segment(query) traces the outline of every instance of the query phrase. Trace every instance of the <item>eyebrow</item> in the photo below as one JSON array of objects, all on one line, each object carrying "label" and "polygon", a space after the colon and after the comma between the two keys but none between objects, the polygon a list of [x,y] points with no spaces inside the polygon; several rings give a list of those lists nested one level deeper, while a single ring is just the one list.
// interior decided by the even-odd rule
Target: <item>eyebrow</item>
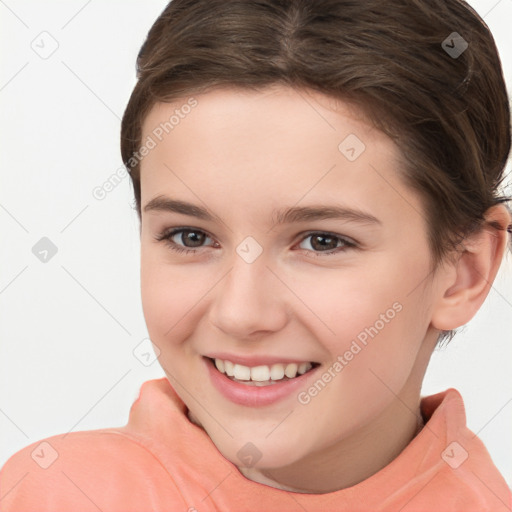
[{"label": "eyebrow", "polygon": [[[310,205],[312,206],[294,207],[288,207],[273,211],[273,221],[272,226],[317,220],[339,219],[356,222],[363,224],[375,224],[382,225],[381,221],[371,214],[357,209],[334,205],[327,206],[323,205]],[[143,209],[144,212],[156,211],[171,212],[177,213],[197,218],[208,221],[220,221],[220,218],[208,212],[205,208],[183,201],[173,199],[163,196],[157,196],[148,202]]]},{"label": "eyebrow", "polygon": [[198,218],[204,220],[212,221],[219,218],[211,214],[204,208],[184,201],[176,200],[161,195],[152,199],[144,206],[143,211],[146,212],[154,211],[169,212],[173,212]]}]

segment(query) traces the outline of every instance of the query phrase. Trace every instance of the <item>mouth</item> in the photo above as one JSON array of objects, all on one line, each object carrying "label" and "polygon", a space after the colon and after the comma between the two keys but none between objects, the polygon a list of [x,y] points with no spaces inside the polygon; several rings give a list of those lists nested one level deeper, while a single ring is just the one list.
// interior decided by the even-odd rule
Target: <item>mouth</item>
[{"label": "mouth", "polygon": [[[296,361],[292,362],[276,362],[275,358],[270,365],[247,366],[224,359],[203,356],[206,372],[214,389],[226,399],[235,404],[247,407],[264,407],[276,404],[282,400],[291,399],[295,396],[297,400],[300,392],[310,386],[320,370],[321,363]],[[240,362],[243,358],[237,357]],[[264,362],[272,362],[268,360]]]},{"label": "mouth", "polygon": [[205,358],[214,369],[214,371],[221,374],[233,382],[247,386],[261,387],[277,385],[278,384],[296,380],[314,371],[321,364],[317,362],[304,362],[276,363],[269,365],[259,365],[251,367],[235,363],[225,359],[213,358],[204,356]]}]

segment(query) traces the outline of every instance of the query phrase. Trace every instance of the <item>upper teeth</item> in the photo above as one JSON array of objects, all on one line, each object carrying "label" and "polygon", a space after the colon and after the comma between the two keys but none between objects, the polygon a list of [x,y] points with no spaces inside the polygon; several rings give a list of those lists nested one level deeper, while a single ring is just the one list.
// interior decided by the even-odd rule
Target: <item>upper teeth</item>
[{"label": "upper teeth", "polygon": [[285,376],[289,378],[294,378],[297,374],[303,374],[307,371],[312,368],[312,364],[308,362],[298,364],[294,363],[283,364],[279,363],[270,366],[266,365],[262,365],[254,367],[249,367],[242,365],[233,363],[227,360],[215,359],[215,365],[219,371],[239,380],[265,381],[272,380],[281,380]]}]

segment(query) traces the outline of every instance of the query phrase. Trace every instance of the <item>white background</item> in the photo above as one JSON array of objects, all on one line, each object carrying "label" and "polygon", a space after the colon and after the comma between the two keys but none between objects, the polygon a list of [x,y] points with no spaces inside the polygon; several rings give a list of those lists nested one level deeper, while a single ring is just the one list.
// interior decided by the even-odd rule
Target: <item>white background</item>
[{"label": "white background", "polygon": [[[135,356],[133,351],[147,336],[140,300],[138,219],[134,210],[131,185],[127,177],[101,201],[92,196],[93,189],[103,184],[122,167],[119,146],[120,120],[135,82],[135,58],[147,32],[167,1],[8,1],[0,1],[0,37],[3,59],[0,71],[1,151],[0,225],[1,229],[0,292],[0,466],[17,450],[45,437],[70,431],[125,425],[130,407],[143,381],[164,376],[157,362],[145,367]],[[454,386],[465,398],[469,427],[482,439],[508,483],[512,484],[512,256],[508,254],[487,301],[472,322],[459,333],[447,348],[434,353],[422,394],[431,394]],[[470,2],[490,26],[500,51],[508,86],[512,91],[512,0],[475,0]],[[59,252],[45,264],[35,257],[31,248],[44,236],[55,244]],[[46,50],[58,44],[57,50],[45,60],[32,49],[43,36]]]}]

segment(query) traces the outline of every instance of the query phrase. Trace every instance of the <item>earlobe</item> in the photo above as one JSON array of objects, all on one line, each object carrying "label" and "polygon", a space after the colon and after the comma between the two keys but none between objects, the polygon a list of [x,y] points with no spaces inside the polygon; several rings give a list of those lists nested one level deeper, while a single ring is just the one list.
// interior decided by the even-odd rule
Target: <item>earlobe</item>
[{"label": "earlobe", "polygon": [[485,217],[486,222],[480,231],[471,235],[462,242],[462,251],[457,261],[451,264],[449,270],[442,279],[439,298],[435,304],[431,322],[433,327],[440,330],[452,330],[465,324],[471,320],[483,303],[489,292],[499,269],[508,241],[508,235],[507,228],[511,221],[510,212],[502,205],[497,205],[487,211]]}]

